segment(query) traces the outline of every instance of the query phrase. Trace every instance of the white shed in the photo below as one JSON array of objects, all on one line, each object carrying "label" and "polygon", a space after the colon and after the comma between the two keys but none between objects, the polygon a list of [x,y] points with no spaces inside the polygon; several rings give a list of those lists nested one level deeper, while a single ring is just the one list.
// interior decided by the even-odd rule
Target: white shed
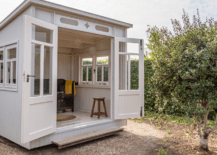
[{"label": "white shed", "polygon": [[[87,138],[82,140],[86,142],[89,138],[87,133],[95,135],[91,138],[100,137],[100,132],[109,135],[109,131],[113,132],[114,127],[119,127],[127,125],[127,119],[143,116],[144,112],[144,42],[140,39],[127,38],[127,29],[134,25],[93,14],[41,0],[26,0],[19,6],[7,17],[0,24],[0,127],[0,135],[28,149],[31,149],[47,145],[68,139],[68,145],[70,145],[75,137],[79,139],[79,135]],[[73,97],[73,105],[71,109],[57,110],[62,103],[63,99],[57,100],[57,94],[63,93],[57,90],[59,79],[75,81],[75,89],[76,93]],[[99,118],[94,116],[90,117],[93,104],[93,98],[97,97],[104,98],[108,116],[102,115]],[[57,122],[57,116],[66,114],[75,116],[76,118]],[[95,112],[104,111],[102,102],[100,108],[95,107]]]}]

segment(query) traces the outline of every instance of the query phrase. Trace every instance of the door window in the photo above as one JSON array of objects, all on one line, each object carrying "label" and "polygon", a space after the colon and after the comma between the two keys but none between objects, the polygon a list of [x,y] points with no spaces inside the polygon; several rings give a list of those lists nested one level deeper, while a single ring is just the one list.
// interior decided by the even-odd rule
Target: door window
[{"label": "door window", "polygon": [[53,31],[42,27],[36,25],[32,25],[32,39],[35,40],[47,43],[51,43],[52,45],[53,41]]},{"label": "door window", "polygon": [[119,42],[119,90],[139,90],[139,44],[137,43],[131,43]]}]

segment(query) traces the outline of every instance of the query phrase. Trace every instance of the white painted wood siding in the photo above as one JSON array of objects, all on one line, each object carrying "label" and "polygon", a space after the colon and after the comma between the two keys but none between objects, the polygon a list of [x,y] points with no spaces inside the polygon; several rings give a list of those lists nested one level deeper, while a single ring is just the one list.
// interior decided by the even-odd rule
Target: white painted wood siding
[{"label": "white painted wood siding", "polygon": [[19,40],[19,45],[18,66],[18,77],[17,82],[18,88],[16,92],[15,92],[0,90],[0,127],[0,135],[16,143],[25,146],[23,147],[28,147],[29,144],[21,144],[21,124],[22,92],[22,81],[23,75],[22,77],[23,57],[22,53],[23,49],[23,15],[31,15],[32,11],[30,6],[27,10],[26,10],[9,24],[1,30],[0,31],[0,44],[4,44],[15,40]]}]

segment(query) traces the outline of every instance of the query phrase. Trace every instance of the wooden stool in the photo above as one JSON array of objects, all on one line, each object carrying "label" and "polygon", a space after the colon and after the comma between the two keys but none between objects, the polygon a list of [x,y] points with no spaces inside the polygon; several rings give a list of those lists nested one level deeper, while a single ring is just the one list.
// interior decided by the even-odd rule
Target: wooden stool
[{"label": "wooden stool", "polygon": [[[100,118],[100,115],[105,114],[106,118],[107,116],[107,112],[105,102],[105,98],[93,98],[93,105],[91,115],[90,117],[93,117],[93,115],[98,115],[98,118]],[[104,111],[106,112],[100,112],[100,101],[103,101]],[[98,101],[98,112],[94,113],[95,102]]]}]

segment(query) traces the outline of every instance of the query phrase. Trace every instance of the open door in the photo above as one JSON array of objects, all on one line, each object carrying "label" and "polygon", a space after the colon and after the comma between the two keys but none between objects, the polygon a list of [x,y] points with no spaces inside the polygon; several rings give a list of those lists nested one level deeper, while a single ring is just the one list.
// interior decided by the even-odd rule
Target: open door
[{"label": "open door", "polygon": [[29,16],[24,15],[24,33],[23,56],[23,70],[22,105],[21,139],[21,143],[26,143],[38,138],[45,136],[52,133],[56,131],[56,109],[57,79],[57,36],[58,30],[57,26]]},{"label": "open door", "polygon": [[139,117],[144,115],[144,49],[144,44],[143,40],[137,39],[121,38],[115,37],[114,40],[114,48],[115,46],[114,55],[115,63],[114,68],[115,72],[114,79],[115,83],[114,96],[115,96],[114,101],[114,112],[114,118],[117,119],[121,119],[134,118]]}]

